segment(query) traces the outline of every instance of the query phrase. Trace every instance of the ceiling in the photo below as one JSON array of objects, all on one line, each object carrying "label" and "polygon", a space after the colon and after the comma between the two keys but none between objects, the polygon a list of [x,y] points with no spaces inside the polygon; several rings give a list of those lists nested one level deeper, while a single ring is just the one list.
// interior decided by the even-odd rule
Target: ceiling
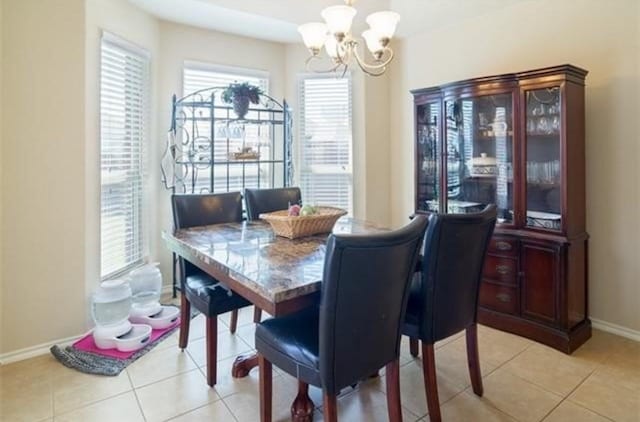
[{"label": "ceiling", "polygon": [[[343,3],[339,0],[153,0],[128,0],[138,7],[161,19],[218,31],[283,43],[293,43],[301,41],[296,27],[302,23],[320,20],[320,12],[324,7]],[[354,32],[359,32],[365,28],[364,18],[370,13],[380,10],[393,10],[399,12],[402,17],[398,29],[398,36],[402,37],[451,24],[463,19],[484,14],[522,2],[535,0],[358,0],[355,5],[358,11],[354,23]]]}]

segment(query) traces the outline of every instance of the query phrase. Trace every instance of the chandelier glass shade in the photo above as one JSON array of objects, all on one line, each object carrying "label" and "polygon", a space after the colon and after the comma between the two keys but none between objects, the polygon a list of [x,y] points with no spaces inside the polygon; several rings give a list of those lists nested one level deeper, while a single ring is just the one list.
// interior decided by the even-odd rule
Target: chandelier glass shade
[{"label": "chandelier glass shade", "polygon": [[[362,33],[366,48],[372,56],[373,60],[368,62],[358,53],[359,42],[352,35],[351,28],[353,20],[358,11],[352,6],[353,0],[345,0],[346,5],[330,6],[321,11],[321,15],[325,22],[314,22],[301,25],[298,30],[302,36],[304,44],[311,53],[306,62],[307,69],[317,73],[340,72],[344,75],[351,62],[355,61],[364,72],[373,76],[381,76],[386,70],[388,65],[393,59],[393,52],[389,45],[400,19],[399,14],[391,11],[381,11],[370,14],[366,19],[369,28]],[[321,59],[323,46],[332,63],[329,67],[322,69],[313,68],[312,62]]]}]

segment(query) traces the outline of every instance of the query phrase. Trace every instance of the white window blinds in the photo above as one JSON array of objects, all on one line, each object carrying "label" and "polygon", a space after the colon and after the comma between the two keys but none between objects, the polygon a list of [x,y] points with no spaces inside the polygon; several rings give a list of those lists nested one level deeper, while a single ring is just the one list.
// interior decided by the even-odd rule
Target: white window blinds
[{"label": "white window blinds", "polygon": [[300,111],[299,115],[300,163],[300,181],[303,202],[309,204],[336,206],[347,210],[352,214],[352,108],[351,81],[349,77],[339,78],[331,77],[304,77],[300,80],[299,97]]},{"label": "white window blinds", "polygon": [[[213,192],[218,193],[228,191],[240,191],[243,187],[252,188],[265,187],[265,181],[271,181],[268,166],[249,165],[243,166],[235,165],[227,167],[219,164],[228,161],[228,152],[240,150],[244,144],[253,145],[261,143],[261,152],[262,157],[267,157],[271,156],[270,144],[262,144],[261,139],[269,136],[269,128],[266,124],[264,127],[228,124],[221,120],[214,130],[215,136],[219,141],[214,144],[214,158],[217,164],[214,169]],[[185,62],[183,73],[183,95],[187,95],[200,90],[217,87],[222,88],[234,83],[242,83],[246,82],[261,88],[264,93],[268,93],[268,73],[256,70],[227,67],[195,62]],[[198,120],[197,125],[186,125],[184,129],[190,138],[203,144],[202,149],[208,151],[209,147],[211,128],[207,118]],[[194,193],[211,193],[211,175],[208,170],[198,172]],[[222,104],[219,90],[215,100]],[[227,149],[226,139],[229,135],[229,151]],[[201,111],[195,110],[195,115]]]},{"label": "white window blinds", "polygon": [[268,75],[266,72],[220,67],[212,65],[201,64],[193,62],[186,62],[183,71],[183,96],[199,90],[214,87],[225,87],[232,83],[241,83],[246,82],[259,87],[266,93],[268,90]]},{"label": "white window blinds", "polygon": [[108,34],[104,34],[101,45],[100,110],[101,172],[101,277],[105,278],[122,271],[142,261],[144,251],[143,218],[143,206],[144,168],[143,164],[144,146],[147,136],[147,113],[149,94],[149,57],[146,52]]}]

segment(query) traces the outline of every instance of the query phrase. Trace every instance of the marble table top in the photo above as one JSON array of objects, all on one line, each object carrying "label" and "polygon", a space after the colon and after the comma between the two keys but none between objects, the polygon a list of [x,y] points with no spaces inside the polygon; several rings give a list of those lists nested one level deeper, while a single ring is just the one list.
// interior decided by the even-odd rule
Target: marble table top
[{"label": "marble table top", "polygon": [[[252,222],[233,223],[196,227],[179,230],[173,234],[163,233],[163,237],[170,249],[182,256],[189,255],[209,265],[213,265],[232,280],[251,290],[270,303],[277,303],[319,291],[322,278],[325,253],[325,245],[328,234],[318,235],[291,240],[283,237],[275,236],[268,223],[260,221]],[[334,226],[333,233],[373,233],[387,230],[372,224],[343,216]]]}]

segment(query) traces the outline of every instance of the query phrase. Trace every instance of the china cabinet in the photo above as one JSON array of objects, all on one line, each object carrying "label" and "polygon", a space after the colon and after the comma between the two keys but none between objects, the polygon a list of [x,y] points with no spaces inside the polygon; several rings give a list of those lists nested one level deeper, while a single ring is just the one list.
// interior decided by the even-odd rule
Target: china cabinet
[{"label": "china cabinet", "polygon": [[591,336],[591,325],[587,315],[587,236],[585,222],[584,81],[587,71],[570,65],[554,67],[511,74],[479,78],[413,91],[415,116],[415,208],[417,213],[466,213],[479,211],[492,202],[498,206],[498,221],[485,264],[479,300],[479,321],[484,324],[531,338],[570,354]]}]

